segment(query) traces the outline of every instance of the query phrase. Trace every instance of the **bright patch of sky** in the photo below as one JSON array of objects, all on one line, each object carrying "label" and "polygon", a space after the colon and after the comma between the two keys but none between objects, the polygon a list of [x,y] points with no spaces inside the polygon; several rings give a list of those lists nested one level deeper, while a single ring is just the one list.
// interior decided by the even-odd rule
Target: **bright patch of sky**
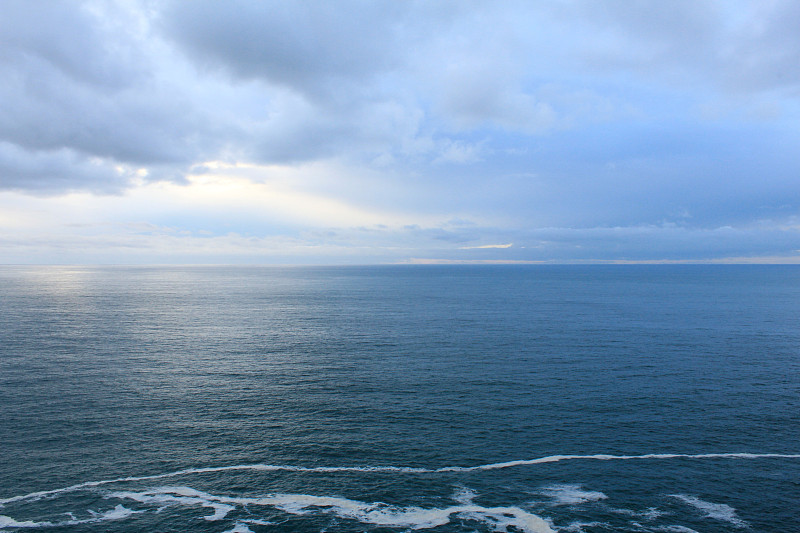
[{"label": "bright patch of sky", "polygon": [[111,1],[35,2],[7,0],[0,18],[0,263],[285,263],[713,261],[793,262],[800,256],[800,5],[793,1],[689,1],[399,2]]}]

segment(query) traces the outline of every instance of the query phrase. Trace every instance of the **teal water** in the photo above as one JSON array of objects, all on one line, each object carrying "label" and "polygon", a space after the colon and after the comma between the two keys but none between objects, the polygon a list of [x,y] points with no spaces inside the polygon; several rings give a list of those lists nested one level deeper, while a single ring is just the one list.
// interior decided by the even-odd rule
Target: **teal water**
[{"label": "teal water", "polygon": [[265,532],[283,531],[584,532],[800,532],[800,268],[793,266],[497,266],[294,268],[218,267],[0,267],[0,530]]}]

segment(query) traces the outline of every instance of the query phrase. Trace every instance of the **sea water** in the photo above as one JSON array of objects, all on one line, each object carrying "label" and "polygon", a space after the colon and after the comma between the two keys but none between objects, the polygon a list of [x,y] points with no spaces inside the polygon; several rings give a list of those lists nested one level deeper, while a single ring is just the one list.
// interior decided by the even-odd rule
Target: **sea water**
[{"label": "sea water", "polygon": [[225,532],[648,532],[799,532],[800,523],[800,267],[792,266],[496,266],[270,267],[0,267],[0,531]]}]

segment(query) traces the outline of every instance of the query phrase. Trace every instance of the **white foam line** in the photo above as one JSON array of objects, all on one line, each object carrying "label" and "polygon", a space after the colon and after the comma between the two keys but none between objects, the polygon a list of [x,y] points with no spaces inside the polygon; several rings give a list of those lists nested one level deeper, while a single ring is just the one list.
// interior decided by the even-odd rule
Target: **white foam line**
[{"label": "white foam line", "polygon": [[[517,507],[484,507],[470,503],[441,508],[400,507],[378,502],[372,503],[332,496],[317,496],[305,494],[272,494],[256,497],[234,497],[214,495],[188,487],[161,487],[141,492],[130,491],[111,493],[110,497],[130,499],[145,504],[162,504],[195,505],[212,508],[233,508],[237,506],[269,506],[294,515],[305,515],[315,513],[328,513],[344,519],[350,519],[365,523],[388,527],[402,527],[412,529],[430,529],[450,523],[455,515],[493,525],[496,531],[506,530],[510,527],[529,533],[555,533],[548,521]],[[205,520],[220,520],[226,516],[216,513]],[[225,533],[246,533],[244,526]],[[238,524],[246,522],[239,519]]]},{"label": "white foam line", "polygon": [[387,466],[381,467],[307,467],[287,465],[247,464],[216,467],[190,468],[166,473],[142,476],[132,476],[85,482],[58,489],[34,492],[29,494],[0,499],[0,506],[10,503],[23,500],[33,500],[62,493],[117,483],[155,480],[194,474],[210,473],[241,470],[268,471],[313,472],[323,473],[334,472],[390,472],[413,473],[432,473],[438,471],[431,469]]},{"label": "white foam line", "polygon": [[78,520],[73,518],[67,521],[58,523],[49,522],[17,521],[9,516],[0,515],[0,529],[11,528],[44,528],[55,527],[103,522],[110,520],[118,520],[126,518],[142,511],[135,511],[128,509],[121,505],[117,505],[115,508],[104,513],[96,513],[90,510],[89,511],[93,516],[93,518]]},{"label": "white foam line", "polygon": [[673,459],[677,458],[698,459],[717,458],[736,459],[785,458],[800,459],[800,454],[775,454],[769,453],[765,454],[745,453],[710,453],[708,454],[655,454],[633,455],[610,455],[606,454],[584,455],[557,455],[527,460],[519,460],[468,467],[446,467],[434,470],[432,472],[457,472],[481,470],[491,470],[572,460],[601,460],[605,461],[614,460],[659,459]]},{"label": "white foam line", "polygon": [[249,464],[215,467],[191,468],[166,473],[142,476],[133,476],[85,482],[62,488],[37,492],[0,499],[0,506],[18,501],[33,500],[64,493],[116,483],[146,481],[196,474],[243,470],[258,471],[275,471],[321,473],[349,472],[422,474],[456,472],[485,471],[573,460],[600,460],[605,461],[622,460],[671,459],[681,458],[694,459],[723,458],[728,459],[758,459],[771,458],[800,459],[800,454],[752,453],[709,453],[705,454],[665,454],[619,455],[600,454],[588,455],[555,455],[526,460],[518,460],[473,466],[451,466],[433,469],[412,467],[384,466],[307,467],[291,465]]}]

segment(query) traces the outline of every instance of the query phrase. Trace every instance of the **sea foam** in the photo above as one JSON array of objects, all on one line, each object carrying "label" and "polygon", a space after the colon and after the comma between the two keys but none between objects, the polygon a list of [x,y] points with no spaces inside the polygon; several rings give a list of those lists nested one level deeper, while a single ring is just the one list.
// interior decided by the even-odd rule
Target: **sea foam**
[{"label": "sea foam", "polygon": [[10,503],[25,500],[32,500],[64,493],[111,484],[130,482],[149,481],[189,475],[230,471],[275,471],[319,473],[355,472],[374,473],[427,474],[485,471],[577,460],[598,460],[602,461],[625,460],[707,459],[800,459],[800,454],[754,453],[718,453],[696,454],[672,454],[619,455],[602,454],[586,455],[557,455],[472,466],[449,466],[437,468],[427,468],[400,466],[359,466],[309,467],[293,465],[246,464],[212,467],[189,468],[165,473],[139,476],[132,476],[85,482],[62,488],[37,492],[0,499],[0,506]]},{"label": "sea foam", "polygon": [[581,485],[573,484],[561,484],[541,488],[540,493],[548,497],[552,498],[554,505],[576,505],[584,503],[607,499],[607,496],[601,492],[584,490]]},{"label": "sea foam", "polygon": [[50,522],[18,521],[8,516],[0,515],[0,529],[7,528],[33,528],[52,525]]},{"label": "sea foam", "polygon": [[[341,497],[303,494],[271,494],[255,497],[235,497],[215,495],[188,487],[161,487],[144,491],[120,491],[109,493],[106,497],[132,500],[141,504],[198,506],[215,509],[215,514],[204,517],[208,520],[220,520],[237,507],[270,507],[294,515],[325,514],[376,526],[415,529],[428,529],[446,525],[455,519],[476,521],[486,524],[500,532],[512,527],[527,533],[556,533],[548,521],[534,514],[514,506],[486,507],[470,503],[439,508],[407,507],[391,505],[381,502],[364,502]],[[237,527],[241,533],[248,529],[244,521],[239,521]]]},{"label": "sea foam", "polygon": [[43,528],[67,526],[98,523],[113,520],[121,520],[139,512],[128,509],[121,505],[118,505],[112,509],[101,513],[89,510],[93,518],[83,519],[75,519],[73,513],[68,513],[70,519],[66,521],[60,522],[40,521],[42,522],[28,521],[18,521],[10,517],[4,515],[0,515],[0,529],[15,528]]},{"label": "sea foam", "polygon": [[703,512],[706,517],[726,522],[741,528],[748,527],[748,524],[737,516],[734,508],[726,504],[708,502],[694,496],[681,494],[674,494],[670,497],[680,500],[689,505]]}]

